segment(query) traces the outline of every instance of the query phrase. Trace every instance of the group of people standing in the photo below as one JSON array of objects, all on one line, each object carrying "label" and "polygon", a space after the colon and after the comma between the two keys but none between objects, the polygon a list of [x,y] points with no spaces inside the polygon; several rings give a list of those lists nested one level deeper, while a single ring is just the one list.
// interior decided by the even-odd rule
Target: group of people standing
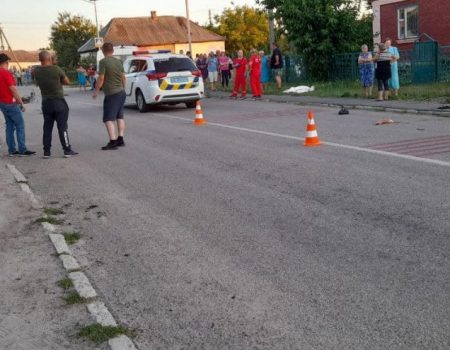
[{"label": "group of people standing", "polygon": [[89,83],[91,87],[91,91],[95,90],[96,78],[97,73],[94,64],[89,64],[88,68],[86,70],[81,63],[78,63],[78,65],[76,71],[77,75],[77,79],[80,91],[81,91],[83,88],[85,92],[87,88],[87,83]]},{"label": "group of people standing", "polygon": [[[69,107],[64,97],[63,85],[71,84],[69,79],[61,68],[55,64],[51,53],[47,51],[40,51],[39,56],[40,66],[35,67],[34,72],[36,82],[40,89],[42,98],[42,110],[44,119],[43,132],[43,158],[51,158],[52,132],[56,121],[60,142],[62,146],[65,159],[79,154],[73,150],[69,141],[68,128]],[[122,62],[113,56],[113,44],[105,43],[102,48],[105,58],[99,62],[99,74],[92,98],[96,98],[101,88],[105,95],[103,106],[103,120],[110,140],[101,150],[115,150],[126,145],[124,141],[125,124],[124,120],[125,86],[125,76]],[[8,146],[8,157],[29,156],[37,153],[27,149],[25,142],[25,125],[22,113],[25,112],[24,103],[16,87],[16,81],[8,69],[10,58],[3,52],[0,56],[0,109],[4,114],[6,125],[6,142]],[[16,146],[17,139],[18,150]]]},{"label": "group of people standing", "polygon": [[398,49],[392,45],[391,39],[387,38],[384,43],[381,43],[376,46],[374,54],[368,51],[368,45],[363,45],[358,60],[361,83],[364,89],[365,95],[369,99],[372,95],[372,90],[374,81],[374,77],[377,81],[378,89],[378,97],[377,101],[389,100],[389,91],[393,90],[395,95],[398,95],[398,91],[400,87],[398,68],[398,60],[400,59],[400,55]]},{"label": "group of people standing", "polygon": [[25,85],[32,84],[34,79],[33,73],[33,69],[31,66],[23,69],[19,69],[14,66],[8,71],[10,71],[14,78],[15,78],[17,86],[21,86]]},{"label": "group of people standing", "polygon": [[283,64],[281,52],[276,43],[272,43],[272,55],[269,57],[265,55],[264,51],[250,50],[250,57],[247,59],[244,55],[243,50],[237,50],[235,58],[231,58],[224,52],[216,51],[216,53],[210,51],[209,55],[197,55],[196,60],[197,67],[202,73],[203,79],[209,83],[211,90],[216,90],[219,81],[223,89],[228,88],[230,80],[234,79],[233,91],[230,98],[237,98],[240,92],[242,98],[246,98],[247,94],[247,77],[249,79],[253,99],[260,99],[263,91],[267,86],[270,79],[271,69],[275,77],[278,88],[281,88],[281,79]]}]

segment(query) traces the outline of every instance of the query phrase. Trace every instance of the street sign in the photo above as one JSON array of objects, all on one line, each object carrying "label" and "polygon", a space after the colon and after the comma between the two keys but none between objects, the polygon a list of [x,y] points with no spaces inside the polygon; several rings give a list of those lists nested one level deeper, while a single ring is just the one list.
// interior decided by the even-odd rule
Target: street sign
[{"label": "street sign", "polygon": [[95,47],[97,48],[101,48],[103,45],[103,38],[101,37],[96,37],[95,39],[94,37],[95,43]]}]

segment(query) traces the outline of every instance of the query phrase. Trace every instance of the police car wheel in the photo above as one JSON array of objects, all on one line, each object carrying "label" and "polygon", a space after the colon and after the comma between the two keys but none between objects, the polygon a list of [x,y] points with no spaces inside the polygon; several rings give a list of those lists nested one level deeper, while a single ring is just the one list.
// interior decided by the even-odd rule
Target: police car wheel
[{"label": "police car wheel", "polygon": [[145,99],[141,91],[139,89],[136,94],[136,102],[139,112],[144,113],[148,111],[149,110],[149,106],[145,101]]},{"label": "police car wheel", "polygon": [[187,108],[196,108],[196,101],[189,101],[191,102],[187,102],[185,103]]}]

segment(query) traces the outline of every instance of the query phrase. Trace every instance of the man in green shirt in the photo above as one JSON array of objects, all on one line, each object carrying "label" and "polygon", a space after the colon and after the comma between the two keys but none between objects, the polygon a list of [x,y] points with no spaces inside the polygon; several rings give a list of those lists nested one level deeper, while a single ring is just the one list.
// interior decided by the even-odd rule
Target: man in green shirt
[{"label": "man in green shirt", "polygon": [[51,154],[52,133],[55,120],[56,122],[60,140],[64,153],[64,157],[67,158],[79,154],[72,150],[69,140],[68,133],[68,124],[69,108],[64,98],[63,84],[68,85],[70,81],[60,67],[53,64],[52,57],[48,51],[40,51],[39,56],[41,66],[35,68],[35,79],[41,91],[42,99],[42,109],[44,117],[43,145],[44,151],[44,158],[50,158]]},{"label": "man in green shirt", "polygon": [[[112,56],[114,52],[113,45],[107,42],[103,44],[102,51],[105,57],[99,63],[99,75],[93,96],[94,100],[97,96],[99,91],[103,86],[103,91],[105,95],[103,106],[103,118],[110,140],[108,144],[101,149],[103,150],[114,150],[121,146],[125,146],[123,135],[125,130],[124,114],[123,110],[126,96],[125,89],[125,76],[122,62],[118,59]],[[115,125],[117,123],[118,136],[116,139]]]}]

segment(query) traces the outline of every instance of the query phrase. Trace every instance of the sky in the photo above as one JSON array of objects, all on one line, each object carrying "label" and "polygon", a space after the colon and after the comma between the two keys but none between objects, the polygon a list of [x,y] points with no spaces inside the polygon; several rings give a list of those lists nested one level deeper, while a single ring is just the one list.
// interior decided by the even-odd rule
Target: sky
[{"label": "sky", "polygon": [[[51,24],[55,21],[59,12],[67,11],[72,14],[81,15],[95,22],[94,6],[83,0],[17,0],[9,3],[8,7],[3,7],[0,13],[0,24],[13,50],[36,50],[43,47],[47,47]],[[150,16],[150,10],[156,10],[159,15],[186,16],[185,0],[97,0],[97,8],[99,25],[106,25],[112,17],[127,17]],[[239,6],[244,5],[255,6],[255,0],[189,0],[189,11],[191,20],[200,24],[205,24],[208,20],[208,10],[211,10],[213,16],[221,13],[224,8],[233,7],[232,3]]]}]

